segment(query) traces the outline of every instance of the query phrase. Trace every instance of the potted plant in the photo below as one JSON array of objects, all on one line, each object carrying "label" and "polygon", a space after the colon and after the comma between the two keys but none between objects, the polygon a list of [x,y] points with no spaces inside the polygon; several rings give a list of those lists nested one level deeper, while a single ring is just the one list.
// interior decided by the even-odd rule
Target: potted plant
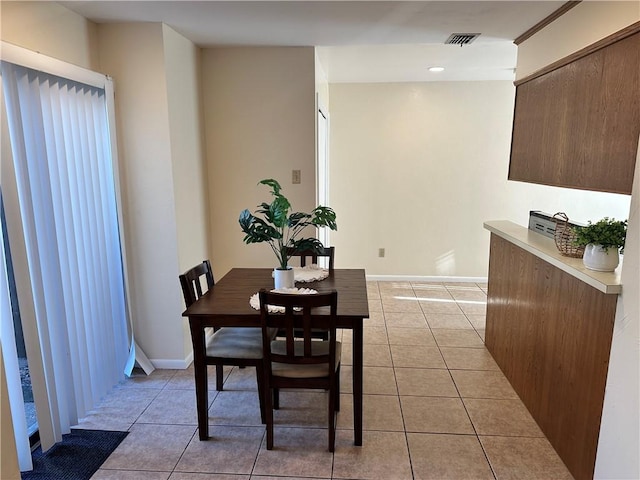
[{"label": "potted plant", "polygon": [[617,221],[612,218],[605,217],[597,222],[593,223],[589,221],[587,226],[576,228],[576,245],[585,246],[585,252],[583,258],[583,262],[588,269],[599,271],[613,271],[619,265],[619,253],[623,252],[626,236],[627,224],[627,220],[621,221]]},{"label": "potted plant", "polygon": [[253,215],[247,208],[240,213],[239,223],[245,235],[244,239],[245,244],[268,242],[278,261],[278,265],[274,273],[276,288],[289,287],[294,287],[293,270],[287,265],[291,256],[290,249],[299,250],[310,250],[321,254],[323,245],[318,239],[310,237],[298,238],[306,227],[326,227],[337,231],[336,214],[330,207],[318,206],[311,213],[297,212],[290,213],[291,205],[289,201],[281,192],[281,185],[275,179],[264,179],[258,183],[271,187],[271,194],[274,198],[270,203],[262,202]]}]

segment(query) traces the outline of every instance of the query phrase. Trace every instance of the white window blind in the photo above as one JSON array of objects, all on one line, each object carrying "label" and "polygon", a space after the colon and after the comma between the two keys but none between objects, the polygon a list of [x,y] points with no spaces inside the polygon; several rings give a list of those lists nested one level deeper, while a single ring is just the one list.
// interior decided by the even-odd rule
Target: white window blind
[{"label": "white window blind", "polygon": [[[28,436],[20,374],[15,339],[15,332],[13,324],[6,256],[6,240],[3,221],[2,228],[0,228],[0,280],[0,313],[2,320],[0,327],[0,343],[4,367],[6,372],[7,396],[9,401],[11,414],[11,424],[14,430],[14,435],[16,439],[16,451],[19,465],[22,470],[32,470],[32,461],[29,440]],[[3,210],[2,192],[0,190],[0,210]],[[9,419],[2,419],[4,425],[9,424]],[[3,211],[0,215],[4,218]]]},{"label": "white window blind", "polygon": [[104,89],[62,78],[2,61],[2,79],[28,267],[35,313],[35,318],[22,318],[23,322],[34,322],[33,328],[25,330],[36,331],[45,377],[48,412],[38,411],[43,451],[53,445],[122,378],[129,353],[125,292],[107,107]]}]

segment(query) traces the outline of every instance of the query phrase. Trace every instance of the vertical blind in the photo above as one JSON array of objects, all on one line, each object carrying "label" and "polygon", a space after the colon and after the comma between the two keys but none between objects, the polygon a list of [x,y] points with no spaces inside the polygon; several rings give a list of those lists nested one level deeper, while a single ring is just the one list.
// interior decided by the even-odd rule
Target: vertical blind
[{"label": "vertical blind", "polygon": [[[6,373],[7,395],[9,400],[11,415],[11,422],[16,440],[16,452],[21,470],[32,470],[32,461],[27,426],[19,368],[17,350],[15,340],[15,332],[12,317],[13,317],[10,296],[9,280],[7,268],[8,246],[5,230],[5,224],[4,207],[1,189],[0,191],[0,258],[1,262],[0,267],[0,317],[2,321],[0,325],[0,345]],[[3,419],[4,426],[9,423],[9,419]]]},{"label": "vertical blind", "polygon": [[38,423],[51,422],[50,428],[41,428],[41,440],[44,451],[56,442],[122,378],[128,355],[128,334],[123,270],[105,90],[6,62],[2,62],[2,79],[14,165],[35,318],[23,318],[22,322],[34,322],[45,375],[48,412],[38,411]]}]

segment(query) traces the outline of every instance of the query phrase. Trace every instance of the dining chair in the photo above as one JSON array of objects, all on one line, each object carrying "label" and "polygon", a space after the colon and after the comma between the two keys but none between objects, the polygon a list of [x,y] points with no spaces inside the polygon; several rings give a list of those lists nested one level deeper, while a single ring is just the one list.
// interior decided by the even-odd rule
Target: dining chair
[{"label": "dining chair", "polygon": [[[335,247],[331,246],[332,247],[323,247],[322,253],[317,253],[311,250],[297,250],[293,247],[287,247],[287,253],[293,257],[299,257],[301,267],[305,267],[307,264],[307,259],[310,259],[310,264],[318,264],[318,259],[322,257],[328,258],[328,269],[330,273],[334,271],[334,261]],[[326,332],[322,332],[314,331],[313,336],[324,340],[328,339]],[[277,335],[283,336],[281,330]]]},{"label": "dining chair", "polygon": [[[278,390],[284,388],[307,389],[320,389],[328,391],[328,450],[333,453],[335,446],[335,435],[336,413],[340,409],[339,398],[341,343],[336,340],[337,292],[303,295],[272,293],[263,289],[259,292],[264,358],[264,384],[267,437],[267,450],[273,449],[274,439],[274,421],[273,410],[279,408]],[[312,329],[322,329],[328,332],[328,341],[313,339]],[[271,327],[285,332],[285,339],[274,339],[269,335]],[[269,306],[284,309],[282,313],[270,311]],[[328,314],[316,315],[321,308],[328,310]],[[303,331],[301,336],[294,335],[294,329]]]},{"label": "dining chair", "polygon": [[[204,348],[206,365],[216,365],[216,391],[223,391],[223,366],[255,367],[262,421],[265,422],[263,372],[262,329],[258,327],[222,327],[215,330],[213,335],[205,335],[205,343]],[[214,286],[214,278],[209,260],[205,260],[178,277],[182,288],[185,304],[187,308]],[[205,374],[204,382],[207,382],[206,367],[200,370]],[[274,337],[277,330],[270,330],[269,334]],[[195,337],[192,333],[192,342]],[[193,348],[198,348],[194,343]],[[196,377],[196,383],[200,380]],[[206,290],[203,288],[206,283]]]},{"label": "dining chair", "polygon": [[328,258],[328,268],[331,273],[334,269],[334,261],[335,247],[331,246],[332,247],[324,247],[321,253],[317,253],[313,251],[309,250],[297,250],[293,247],[287,247],[287,252],[291,257],[300,257],[300,266],[305,267],[307,263],[307,259],[310,259],[311,264],[318,264],[318,259],[322,257]]}]

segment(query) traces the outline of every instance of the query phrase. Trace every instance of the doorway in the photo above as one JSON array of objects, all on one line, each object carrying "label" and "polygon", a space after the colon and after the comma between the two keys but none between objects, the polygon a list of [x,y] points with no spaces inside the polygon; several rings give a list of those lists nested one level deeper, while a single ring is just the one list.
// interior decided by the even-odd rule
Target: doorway
[{"label": "doorway", "polygon": [[[317,170],[316,174],[317,184],[317,205],[329,206],[329,161],[328,157],[329,135],[329,129],[328,114],[325,113],[322,108],[318,108],[317,115]],[[330,246],[329,228],[320,228],[318,232],[318,239],[326,246]],[[320,262],[326,262],[326,259],[319,259]],[[323,267],[328,266],[321,263]]]}]

